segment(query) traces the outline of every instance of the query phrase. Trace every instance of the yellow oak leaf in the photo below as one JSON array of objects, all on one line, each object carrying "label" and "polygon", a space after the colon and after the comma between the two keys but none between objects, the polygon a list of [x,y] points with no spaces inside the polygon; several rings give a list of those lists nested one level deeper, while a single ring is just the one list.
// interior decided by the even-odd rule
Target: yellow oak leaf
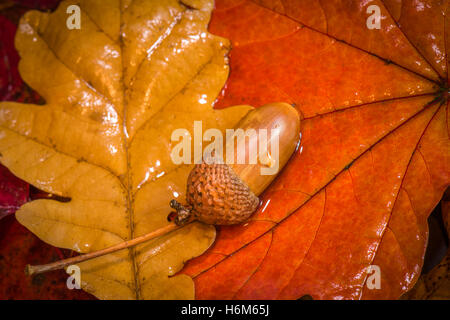
[{"label": "yellow oak leaf", "polygon": [[[231,128],[252,108],[247,106],[232,107],[222,110],[214,110],[213,105],[229,74],[227,55],[230,46],[228,40],[209,34],[207,28],[213,6],[213,0],[163,0],[157,1],[80,0],[62,2],[54,13],[28,12],[21,19],[16,38],[16,46],[21,58],[19,68],[22,78],[46,100],[45,106],[7,102],[0,103],[0,159],[15,175],[42,190],[71,199],[67,202],[43,199],[30,202],[21,207],[16,214],[18,220],[41,239],[54,246],[72,249],[85,254],[144,234],[166,225],[170,198],[184,198],[187,177],[192,165],[175,165],[169,156],[176,143],[171,141],[171,133],[179,127],[192,131],[194,120],[201,120],[204,128]],[[161,299],[194,298],[193,281],[186,275],[174,275],[186,261],[203,253],[215,239],[215,228],[195,222],[175,232],[141,245],[80,264],[82,288],[100,298],[119,299]],[[80,7],[80,29],[69,29],[66,24],[70,4]]]}]

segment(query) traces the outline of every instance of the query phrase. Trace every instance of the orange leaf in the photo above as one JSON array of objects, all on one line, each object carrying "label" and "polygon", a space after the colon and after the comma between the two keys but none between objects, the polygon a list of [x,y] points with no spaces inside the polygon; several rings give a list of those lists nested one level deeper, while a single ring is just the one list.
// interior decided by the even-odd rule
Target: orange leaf
[{"label": "orange leaf", "polygon": [[[415,286],[411,290],[401,297],[402,299],[417,300],[426,300],[430,299],[435,300],[450,300],[450,249],[447,249],[447,252],[440,263],[427,273],[421,275]],[[450,203],[449,199],[450,193],[450,189],[447,189],[441,202],[441,211],[445,229],[447,230],[447,236],[450,236],[450,227],[448,223],[450,212]]]},{"label": "orange leaf", "polygon": [[[217,107],[241,104],[261,105],[273,101],[293,102],[305,117],[302,126],[302,144],[283,172],[264,195],[262,207],[245,226],[220,228],[215,245],[202,256],[191,261],[183,271],[194,278],[197,299],[296,299],[308,293],[315,299],[346,299],[397,298],[412,287],[420,274],[428,236],[427,217],[440,199],[450,180],[450,159],[448,82],[448,63],[445,59],[445,48],[450,48],[448,12],[446,1],[426,1],[422,6],[413,1],[402,1],[402,7],[395,1],[322,1],[292,0],[218,1],[210,26],[211,32],[231,39],[233,46],[231,54],[231,72],[223,97],[217,102]],[[367,7],[374,4],[381,8],[381,29],[367,29]],[[369,265],[376,265],[380,267],[381,289],[368,289]]]}]

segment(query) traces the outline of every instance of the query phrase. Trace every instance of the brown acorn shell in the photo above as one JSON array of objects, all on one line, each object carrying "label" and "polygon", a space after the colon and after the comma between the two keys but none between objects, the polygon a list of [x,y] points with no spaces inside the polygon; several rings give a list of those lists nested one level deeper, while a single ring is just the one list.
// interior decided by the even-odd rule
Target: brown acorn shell
[{"label": "brown acorn shell", "polygon": [[257,208],[259,204],[259,199],[241,179],[236,174],[227,164],[212,164],[203,163],[195,165],[190,173],[187,183],[187,192],[186,199],[188,203],[192,208],[191,212],[197,220],[201,221],[208,224],[221,225],[228,225],[241,223],[248,219]]}]

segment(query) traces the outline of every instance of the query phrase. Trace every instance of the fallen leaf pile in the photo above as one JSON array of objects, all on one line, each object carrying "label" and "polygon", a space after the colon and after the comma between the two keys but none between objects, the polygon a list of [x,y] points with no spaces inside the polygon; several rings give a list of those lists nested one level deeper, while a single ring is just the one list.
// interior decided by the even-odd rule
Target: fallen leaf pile
[{"label": "fallen leaf pile", "polygon": [[[248,112],[249,107],[233,107],[222,111],[211,109],[228,76],[228,40],[209,34],[207,28],[213,6],[212,1],[203,0],[129,1],[92,1],[63,1],[54,13],[30,11],[21,18],[15,41],[20,57],[19,71],[23,79],[46,100],[44,106],[3,101],[0,105],[0,161],[18,177],[42,190],[69,199],[64,202],[42,199],[26,203],[16,213],[17,220],[42,239],[53,246],[75,250],[82,253],[100,249],[154,230],[167,224],[168,204],[170,199],[184,196],[186,178],[192,166],[176,166],[170,159],[172,130],[183,127],[191,131],[194,120],[203,120],[203,128],[232,128],[239,119]],[[146,244],[80,264],[83,289],[100,298],[149,299],[194,298],[193,281],[186,275],[172,276],[183,267],[185,261],[204,252],[215,239],[215,228],[196,223]],[[67,7],[75,3],[81,7],[81,29],[70,30],[66,27]]]}]

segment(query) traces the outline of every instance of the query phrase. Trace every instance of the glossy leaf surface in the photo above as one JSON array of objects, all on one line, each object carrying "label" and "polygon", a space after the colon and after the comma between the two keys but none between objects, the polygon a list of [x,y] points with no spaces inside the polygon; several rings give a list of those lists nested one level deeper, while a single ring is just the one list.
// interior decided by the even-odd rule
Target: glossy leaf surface
[{"label": "glossy leaf surface", "polygon": [[[185,128],[191,133],[194,120],[202,120],[204,129],[211,127],[222,129],[233,127],[238,120],[249,111],[250,107],[236,107],[225,110],[213,110],[212,105],[228,76],[227,53],[230,47],[227,40],[208,33],[207,26],[213,6],[211,1],[169,1],[143,1],[125,2],[84,1],[78,2],[81,9],[81,29],[67,28],[67,8],[72,2],[64,0],[53,14],[30,10],[21,19],[15,39],[15,45],[21,57],[19,68],[22,78],[46,100],[44,106],[3,101],[0,105],[0,161],[17,176],[44,191],[62,197],[66,200],[40,199],[24,204],[16,213],[17,220],[44,241],[56,247],[67,248],[83,253],[104,248],[166,226],[170,198],[184,197],[187,176],[193,165],[177,166],[170,157],[172,147],[171,134],[175,129]],[[148,243],[89,261],[80,264],[83,289],[100,298],[125,299],[156,299],[193,298],[194,290],[192,280],[185,275],[170,277],[183,267],[185,261],[204,252],[215,239],[215,229],[211,226],[194,223],[184,228]]]},{"label": "glossy leaf surface", "polygon": [[[448,54],[445,61],[445,51],[449,46],[448,1],[323,1],[279,0],[237,1],[218,1],[209,30],[232,40],[231,73],[219,107],[242,103],[257,105],[270,101],[289,101],[303,113],[302,145],[281,175],[265,194],[261,208],[245,226],[220,228],[215,244],[205,254],[189,263],[184,272],[194,277],[196,286],[196,298],[203,299],[295,299],[307,294],[316,299],[346,299],[397,298],[414,285],[420,273],[428,236],[427,217],[440,199],[450,180],[450,157],[448,91]],[[377,5],[381,11],[381,29],[367,29],[368,5]],[[379,266],[381,273],[381,289],[368,289],[369,265]]]}]

